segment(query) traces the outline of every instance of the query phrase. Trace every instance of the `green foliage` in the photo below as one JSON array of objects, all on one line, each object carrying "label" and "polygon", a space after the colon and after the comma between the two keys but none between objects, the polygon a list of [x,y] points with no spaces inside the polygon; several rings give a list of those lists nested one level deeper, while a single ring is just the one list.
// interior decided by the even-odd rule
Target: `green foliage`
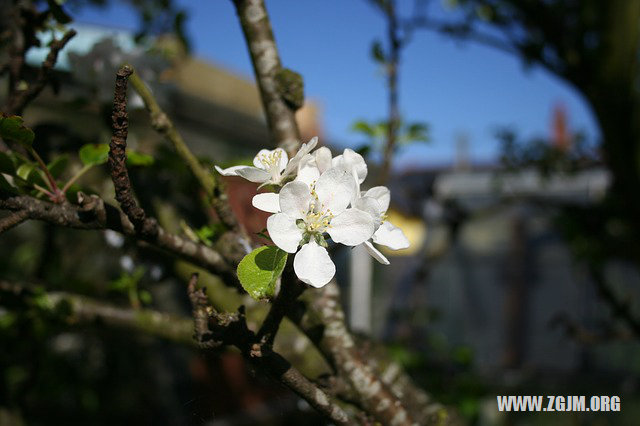
[{"label": "green foliage", "polygon": [[370,138],[381,138],[385,136],[386,132],[386,123],[383,121],[375,122],[377,123],[368,122],[364,120],[358,120],[352,124],[351,129],[352,131],[360,133]]},{"label": "green foliage", "polygon": [[14,161],[12,157],[7,153],[0,151],[0,173],[5,173],[10,175],[14,174],[16,169]]},{"label": "green foliage", "polygon": [[379,40],[375,40],[372,44],[371,47],[371,51],[370,53],[373,60],[380,64],[385,64],[387,61],[384,50],[382,46],[382,44]]},{"label": "green foliage", "polygon": [[428,131],[428,127],[425,123],[415,122],[405,125],[404,132],[401,136],[403,143],[416,142],[429,142]]},{"label": "green foliage", "polygon": [[[109,148],[109,144],[86,144],[80,148],[79,152],[78,152],[80,159],[85,166],[92,166],[104,164],[108,161]],[[154,163],[154,159],[151,155],[140,153],[134,150],[128,149],[126,154],[127,156],[127,164],[130,166],[149,166]]]},{"label": "green foliage", "polygon": [[57,179],[59,178],[66,169],[69,163],[69,156],[66,154],[57,157],[46,166],[52,176]]},{"label": "green foliage", "polygon": [[108,159],[109,148],[109,144],[86,144],[80,148],[79,152],[79,157],[82,162],[85,166],[98,165],[106,163]]},{"label": "green foliage", "polygon": [[243,287],[251,297],[257,300],[271,299],[275,294],[275,285],[285,266],[288,254],[284,251],[275,246],[263,246],[246,255],[239,264],[237,270],[238,277]]},{"label": "green foliage", "polygon": [[3,114],[0,118],[0,137],[6,140],[17,142],[26,147],[31,147],[35,136],[33,131],[29,127],[24,126],[22,117],[18,116],[11,116]]},{"label": "green foliage", "polygon": [[[362,135],[367,139],[367,143],[358,149],[366,154],[372,149],[382,150],[389,131],[389,122],[385,120],[374,121],[358,120],[351,125],[351,130]],[[416,142],[430,142],[428,134],[428,124],[421,122],[417,122],[405,123],[401,120],[398,124],[396,144],[394,148],[398,148],[405,145]]]},{"label": "green foliage", "polygon": [[527,140],[521,139],[512,129],[502,128],[495,134],[501,145],[500,162],[507,171],[515,171],[529,167],[537,169],[544,176],[548,176],[552,173],[571,173],[598,164],[598,153],[587,145],[584,136],[579,133],[572,135],[571,143],[566,149],[556,146],[549,140],[538,138]]},{"label": "green foliage", "polygon": [[216,239],[225,231],[224,225],[220,223],[213,223],[215,224],[207,225],[203,226],[196,230],[194,230],[199,240],[207,246],[211,246]]},{"label": "green foliage", "polygon": [[180,226],[182,230],[188,238],[197,243],[202,243],[210,247],[212,246],[214,242],[226,229],[224,225],[220,223],[216,223],[203,226],[195,230],[188,225],[184,220],[180,220]]},{"label": "green foliage", "polygon": [[154,162],[154,158],[150,155],[141,153],[131,150],[127,150],[127,165],[132,166],[151,166]]},{"label": "green foliage", "polygon": [[45,180],[43,176],[41,171],[36,164],[29,162],[25,162],[18,167],[16,171],[16,176],[18,177],[28,185],[31,186],[35,184],[42,186],[46,186]]},{"label": "green foliage", "polygon": [[137,267],[132,273],[125,272],[118,278],[110,283],[109,288],[111,290],[127,292],[132,288],[135,288],[144,275],[145,269],[142,267]]},{"label": "green foliage", "polygon": [[0,175],[0,191],[12,194],[12,195],[16,195],[19,193],[17,189],[17,188],[10,184],[8,180],[1,174]]},{"label": "green foliage", "polygon": [[146,289],[139,290],[139,285],[145,273],[145,268],[141,266],[137,266],[132,273],[125,272],[118,278],[110,283],[109,288],[112,290],[126,294],[128,296],[130,304],[135,308],[139,308],[143,304],[149,304],[153,301],[151,295]]}]

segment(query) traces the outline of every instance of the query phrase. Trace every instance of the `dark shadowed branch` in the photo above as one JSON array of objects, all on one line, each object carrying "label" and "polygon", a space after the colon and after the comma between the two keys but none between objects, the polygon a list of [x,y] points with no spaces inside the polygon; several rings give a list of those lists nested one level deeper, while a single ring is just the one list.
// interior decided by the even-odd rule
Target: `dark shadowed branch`
[{"label": "dark shadowed branch", "polygon": [[[40,67],[36,80],[30,84],[26,89],[20,89],[14,85],[3,108],[4,112],[21,115],[23,110],[32,100],[36,98],[45,87],[49,80],[49,77],[57,61],[59,53],[72,38],[76,35],[76,31],[72,29],[64,34],[62,38],[51,42],[49,52],[45,60]],[[16,55],[21,55],[22,61],[18,61],[19,57],[15,59],[16,62],[23,63],[26,50],[15,52]],[[18,66],[17,71],[20,74],[22,66]],[[13,79],[20,79],[19,75],[14,75]]]},{"label": "dark shadowed branch", "polygon": [[111,177],[115,190],[115,196],[122,210],[133,224],[136,231],[147,238],[155,236],[158,232],[158,225],[156,219],[148,218],[143,210],[134,199],[133,191],[126,164],[126,152],[128,129],[127,96],[126,97],[128,77],[134,72],[129,66],[123,66],[117,71],[112,116],[112,132],[108,161]]},{"label": "dark shadowed branch", "polygon": [[[339,298],[339,292],[336,282],[331,282],[318,291],[318,295],[310,299],[307,308],[313,317],[320,320],[322,327],[321,333],[315,336],[317,342],[322,351],[329,359],[339,375],[345,378],[355,390],[359,405],[383,424],[396,425],[411,425],[415,423],[401,402],[387,387],[372,369],[360,358],[354,339],[346,327],[344,314]],[[302,326],[309,329],[317,328],[312,323]]]},{"label": "dark shadowed branch", "polygon": [[188,239],[170,233],[158,226],[157,233],[144,235],[137,233],[129,219],[120,211],[96,196],[89,196],[79,193],[79,206],[72,205],[67,203],[62,205],[39,200],[29,196],[16,196],[4,197],[0,196],[0,209],[15,212],[26,212],[29,219],[42,221],[59,226],[78,229],[110,229],[135,238],[145,242],[156,248],[163,250],[205,268],[215,274],[220,276],[228,285],[238,285],[234,267],[229,265],[221,253],[205,245],[196,243]]},{"label": "dark shadowed branch", "polygon": [[188,286],[189,297],[192,303],[195,328],[195,338],[204,350],[221,344],[232,345],[239,349],[247,361],[266,374],[279,380],[335,424],[342,425],[352,424],[344,410],[334,403],[327,394],[305,377],[283,357],[269,348],[262,346],[256,334],[247,327],[243,307],[237,314],[219,313],[210,305],[203,289],[196,289],[197,274],[193,274]]},{"label": "dark shadowed branch", "polygon": [[93,298],[65,292],[53,291],[45,292],[41,291],[35,292],[33,287],[7,281],[0,280],[0,299],[15,297],[23,301],[27,306],[32,305],[58,316],[68,324],[103,324],[127,329],[185,344],[194,345],[195,343],[192,338],[192,321],[185,317],[163,313],[150,309],[136,309],[118,306],[100,301]]},{"label": "dark shadowed branch", "polygon": [[273,302],[270,309],[257,334],[259,341],[263,344],[272,345],[275,339],[279,326],[283,319],[292,308],[293,302],[305,291],[306,287],[303,283],[299,281],[293,272],[291,264],[283,273],[282,280],[281,289],[277,296]]},{"label": "dark shadowed branch", "polygon": [[6,217],[0,219],[0,234],[1,234],[13,228],[28,219],[28,213],[25,211],[20,211],[13,213]]}]

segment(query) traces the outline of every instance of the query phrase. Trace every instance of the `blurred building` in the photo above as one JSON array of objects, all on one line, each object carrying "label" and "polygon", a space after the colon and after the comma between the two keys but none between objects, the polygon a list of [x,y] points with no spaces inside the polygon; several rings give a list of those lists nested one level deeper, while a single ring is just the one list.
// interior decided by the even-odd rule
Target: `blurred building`
[{"label": "blurred building", "polygon": [[[621,338],[599,341],[597,337],[612,332],[603,325],[610,323],[613,314],[602,300],[585,264],[576,259],[562,237],[555,222],[560,207],[568,205],[589,206],[603,199],[611,180],[610,172],[597,166],[573,173],[553,173],[546,175],[534,168],[506,171],[497,166],[472,167],[468,166],[407,172],[394,178],[390,186],[393,194],[393,208],[407,216],[422,218],[426,231],[426,240],[417,254],[391,258],[391,266],[375,265],[372,318],[372,333],[387,340],[407,343],[423,353],[453,353],[461,347],[471,353],[474,372],[488,375],[502,383],[507,379],[552,376],[557,380],[585,370],[623,374],[639,372],[637,345],[626,341],[624,327],[615,331]],[[640,274],[631,266],[621,262],[608,265],[607,274],[619,299],[629,301],[634,311],[640,314]],[[518,374],[505,376],[506,371]]]}]

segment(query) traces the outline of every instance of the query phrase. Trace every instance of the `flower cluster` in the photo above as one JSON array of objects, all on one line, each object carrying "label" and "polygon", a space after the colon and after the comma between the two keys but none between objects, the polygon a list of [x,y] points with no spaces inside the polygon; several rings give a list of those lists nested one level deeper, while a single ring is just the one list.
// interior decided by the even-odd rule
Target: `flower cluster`
[{"label": "flower cluster", "polygon": [[277,191],[256,194],[251,202],[255,208],[274,214],[267,219],[267,229],[272,240],[280,249],[292,254],[297,252],[293,264],[295,272],[300,280],[315,287],[322,287],[334,277],[336,269],[327,251],[327,238],[334,242],[350,246],[364,245],[367,250],[375,259],[384,264],[390,264],[385,256],[374,247],[373,243],[380,244],[396,250],[408,247],[409,243],[402,231],[387,221],[386,216],[390,201],[390,191],[384,186],[374,187],[365,192],[359,189],[368,174],[367,166],[362,156],[350,149],[345,149],[343,154],[333,157],[329,149],[323,146],[312,152],[318,142],[316,137],[301,147],[297,154],[289,160],[285,151],[279,148],[272,150],[261,150],[254,159],[253,166],[237,166],[222,170],[216,166],[218,172],[226,176],[239,176]]}]

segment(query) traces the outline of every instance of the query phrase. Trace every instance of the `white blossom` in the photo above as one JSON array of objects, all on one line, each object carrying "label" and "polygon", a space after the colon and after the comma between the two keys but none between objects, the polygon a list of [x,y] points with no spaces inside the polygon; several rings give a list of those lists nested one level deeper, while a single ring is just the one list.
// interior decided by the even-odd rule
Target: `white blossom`
[{"label": "white blossom", "polygon": [[345,170],[350,173],[355,172],[358,184],[363,183],[368,173],[368,169],[363,157],[358,153],[350,149],[345,149],[343,154],[337,156],[332,159],[332,167],[336,167]]},{"label": "white blossom", "polygon": [[409,247],[409,242],[403,231],[386,220],[386,215],[390,202],[390,193],[389,189],[383,186],[376,186],[361,194],[358,190],[358,194],[353,204],[353,206],[370,214],[374,222],[375,231],[371,239],[363,243],[369,254],[382,264],[388,265],[389,261],[380,251],[376,249],[372,243],[380,244],[388,247],[393,250],[403,249]]},{"label": "white blossom", "polygon": [[253,166],[235,166],[225,169],[215,166],[215,168],[222,176],[239,176],[252,182],[261,184],[261,186],[268,185],[281,185],[291,176],[293,172],[297,172],[300,161],[317,145],[317,137],[313,137],[308,143],[302,145],[300,149],[290,161],[286,153],[281,147],[274,150],[260,150],[253,160]]},{"label": "white blossom", "polygon": [[[298,180],[285,184],[279,194],[268,193],[256,195],[253,200],[253,205],[262,210],[275,213],[267,219],[267,227],[270,237],[277,246],[288,253],[297,253],[294,260],[294,270],[300,280],[315,287],[321,287],[328,283],[335,274],[335,267],[325,247],[324,233],[328,234],[334,242],[352,246],[360,245],[371,238],[375,229],[374,220],[369,213],[356,208],[348,208],[358,188],[352,174],[343,169],[334,167],[327,170],[319,176],[317,182],[311,184]],[[298,251],[299,246],[303,247]]]}]

